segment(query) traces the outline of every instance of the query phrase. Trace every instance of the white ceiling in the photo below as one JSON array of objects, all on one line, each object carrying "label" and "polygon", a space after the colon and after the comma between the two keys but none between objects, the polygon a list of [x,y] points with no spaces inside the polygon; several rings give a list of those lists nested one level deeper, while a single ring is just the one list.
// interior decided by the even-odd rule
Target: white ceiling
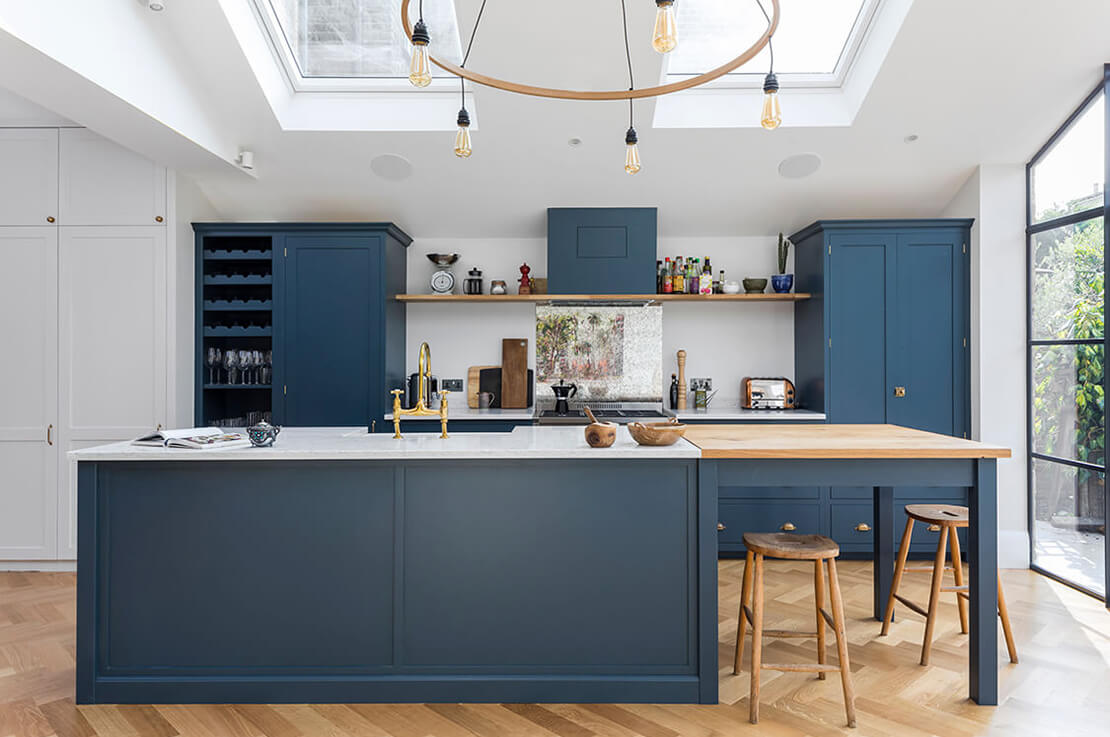
[{"label": "white ceiling", "polygon": [[[193,176],[220,213],[228,219],[392,220],[417,237],[543,236],[548,206],[659,206],[661,231],[667,235],[753,235],[795,229],[817,218],[936,216],[977,164],[1025,162],[1101,77],[1103,62],[1110,60],[1110,1],[1092,0],[1052,3],[1030,0],[916,0],[853,125],[849,127],[790,128],[790,90],[782,91],[785,125],[774,133],[756,129],[651,129],[654,101],[636,103],[643,172],[630,178],[622,170],[627,105],[541,100],[479,87],[473,157],[461,161],[452,154],[453,132],[282,132],[220,6],[221,0],[170,2],[166,11],[143,20],[173,42],[223,128],[222,136],[256,152],[256,179],[200,165],[169,152],[159,158]],[[619,4],[585,0],[522,3],[491,0],[468,67],[534,84],[595,87],[625,86]],[[661,61],[648,44],[655,3],[629,0],[630,30],[639,85],[659,77]],[[415,174],[401,183],[382,179],[370,171],[370,159],[389,152],[411,160]],[[808,179],[784,179],[776,171],[782,159],[806,151],[821,156],[824,166]],[[41,104],[50,97],[44,80],[22,79],[9,67],[0,82]],[[91,114],[98,101],[86,95],[82,101],[101,132],[126,144],[131,126],[115,131],[103,115]],[[464,38],[468,33],[480,0],[456,0]],[[53,107],[64,116],[85,124],[83,110]],[[912,145],[902,140],[910,133],[920,136]],[[582,138],[582,146],[569,147],[571,137]]]}]

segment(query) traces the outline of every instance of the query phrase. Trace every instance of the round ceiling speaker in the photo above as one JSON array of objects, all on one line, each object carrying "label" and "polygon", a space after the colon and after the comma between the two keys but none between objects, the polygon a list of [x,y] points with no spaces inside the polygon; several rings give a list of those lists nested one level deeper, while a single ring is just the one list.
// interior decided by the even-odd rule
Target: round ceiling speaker
[{"label": "round ceiling speaker", "polygon": [[370,163],[371,170],[381,178],[391,181],[400,181],[412,176],[413,166],[406,158],[395,154],[383,154],[373,158]]},{"label": "round ceiling speaker", "polygon": [[783,178],[798,179],[812,175],[821,168],[822,160],[816,153],[803,153],[788,157],[779,163],[778,172]]}]

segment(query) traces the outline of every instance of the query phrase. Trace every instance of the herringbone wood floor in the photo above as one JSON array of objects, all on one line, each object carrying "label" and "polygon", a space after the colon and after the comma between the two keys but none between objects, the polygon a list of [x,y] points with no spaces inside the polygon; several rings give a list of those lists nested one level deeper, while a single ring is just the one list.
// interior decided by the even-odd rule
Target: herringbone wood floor
[{"label": "herringbone wood floor", "polygon": [[[720,562],[720,705],[247,705],[73,706],[75,585],[73,574],[0,573],[0,737],[317,737],[477,737],[512,736],[715,737],[719,735],[864,735],[972,737],[978,735],[1110,735],[1110,616],[1101,603],[1027,571],[1006,571],[1003,578],[1022,663],[1015,667],[1001,661],[1001,706],[980,708],[966,700],[966,636],[959,635],[955,604],[945,601],[929,668],[917,665],[923,621],[902,608],[889,636],[878,638],[879,624],[870,618],[871,583],[868,563],[841,562],[841,581],[846,602],[852,667],[858,695],[859,729],[844,729],[840,685],[835,675],[823,682],[808,674],[765,672],[760,725],[747,724],[748,674],[730,675],[743,561]],[[773,628],[812,628],[812,564],[768,560],[767,625]],[[765,661],[812,660],[815,642],[811,640],[771,641]],[[927,576],[915,575],[902,590],[924,602]]]}]

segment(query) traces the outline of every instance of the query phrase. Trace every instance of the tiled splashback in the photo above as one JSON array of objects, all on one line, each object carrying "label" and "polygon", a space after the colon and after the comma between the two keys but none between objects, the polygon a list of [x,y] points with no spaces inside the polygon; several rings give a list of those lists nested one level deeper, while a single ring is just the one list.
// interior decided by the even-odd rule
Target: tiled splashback
[{"label": "tiled splashback", "polygon": [[662,309],[660,305],[636,306],[621,305],[573,306],[536,306],[536,380],[538,397],[551,397],[550,386],[563,380],[578,385],[577,400],[661,401],[662,396]]}]

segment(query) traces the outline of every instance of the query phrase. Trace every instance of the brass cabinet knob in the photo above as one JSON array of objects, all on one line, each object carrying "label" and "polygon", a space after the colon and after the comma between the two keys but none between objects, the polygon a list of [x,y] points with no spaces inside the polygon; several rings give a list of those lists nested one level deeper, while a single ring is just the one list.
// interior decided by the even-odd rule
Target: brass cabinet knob
[{"label": "brass cabinet knob", "polygon": [[55,222],[55,218],[52,216],[48,216],[46,219],[48,223],[53,223]]},{"label": "brass cabinet knob", "polygon": [[727,529],[725,525],[722,523],[718,522],[717,525],[717,530],[719,531],[723,531]]},{"label": "brass cabinet knob", "polygon": [[791,522],[787,522],[780,526],[780,530],[789,532],[796,530],[796,526]]},{"label": "brass cabinet knob", "polygon": [[937,524],[932,524],[927,527],[928,531],[933,532],[938,532],[941,530],[941,526]]},{"label": "brass cabinet knob", "polygon": [[867,532],[871,530],[871,527],[866,523],[862,523],[857,524],[854,529],[859,532]]},{"label": "brass cabinet knob", "polygon": [[894,389],[894,396],[900,398],[906,396],[906,388],[903,386],[895,386]]},{"label": "brass cabinet knob", "polygon": [[163,216],[159,216],[161,215],[155,217],[155,221],[159,223],[162,223],[164,220]]}]

